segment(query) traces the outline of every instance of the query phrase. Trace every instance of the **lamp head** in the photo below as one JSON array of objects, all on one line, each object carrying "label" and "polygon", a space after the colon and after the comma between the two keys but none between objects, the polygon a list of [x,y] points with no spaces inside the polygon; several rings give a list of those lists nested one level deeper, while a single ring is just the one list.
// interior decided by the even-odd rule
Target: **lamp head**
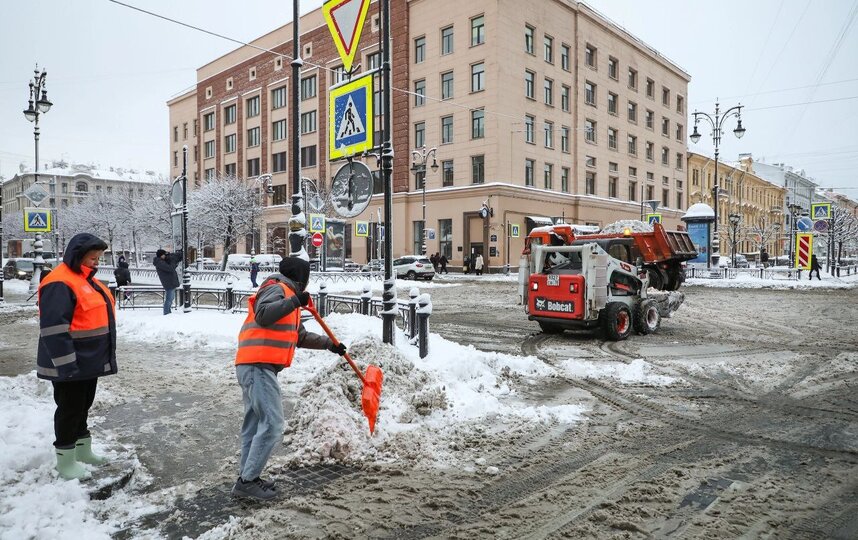
[{"label": "lamp head", "polygon": [[35,121],[37,115],[37,111],[34,107],[34,103],[33,100],[29,100],[29,104],[28,109],[23,111],[25,117],[28,121],[33,122]]},{"label": "lamp head", "polygon": [[742,122],[739,118],[737,126],[734,130],[734,135],[738,138],[742,138],[745,133],[746,129],[742,126]]},{"label": "lamp head", "polygon": [[697,125],[695,124],[693,132],[690,136],[691,141],[695,144],[698,143],[701,137],[700,133],[698,132]]},{"label": "lamp head", "polygon": [[37,101],[37,105],[41,113],[45,113],[49,111],[52,105],[52,102],[48,100],[46,90],[42,90],[42,94],[41,98]]},{"label": "lamp head", "polygon": [[433,161],[431,167],[432,173],[437,172],[439,166],[435,157],[433,153]]}]

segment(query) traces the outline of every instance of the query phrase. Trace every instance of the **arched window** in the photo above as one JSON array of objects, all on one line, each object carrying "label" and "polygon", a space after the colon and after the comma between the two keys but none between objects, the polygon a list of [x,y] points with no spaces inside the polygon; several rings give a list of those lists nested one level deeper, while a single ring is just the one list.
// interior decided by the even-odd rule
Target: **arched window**
[{"label": "arched window", "polygon": [[85,193],[88,192],[88,185],[87,183],[82,181],[78,181],[76,184],[76,191]]}]

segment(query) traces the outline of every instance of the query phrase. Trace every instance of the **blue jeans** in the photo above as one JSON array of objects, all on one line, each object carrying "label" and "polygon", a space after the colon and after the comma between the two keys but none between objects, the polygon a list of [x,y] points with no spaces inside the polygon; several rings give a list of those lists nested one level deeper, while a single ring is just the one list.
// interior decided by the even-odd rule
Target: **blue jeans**
[{"label": "blue jeans", "polygon": [[171,313],[171,308],[174,301],[175,295],[175,289],[165,289],[164,302],[163,307],[163,311],[164,315]]},{"label": "blue jeans", "polygon": [[236,366],[237,379],[242,389],[242,397],[244,405],[244,416],[241,432],[240,476],[243,480],[248,481],[258,478],[277,444],[283,438],[284,417],[281,392],[276,372],[258,366],[241,364]]}]

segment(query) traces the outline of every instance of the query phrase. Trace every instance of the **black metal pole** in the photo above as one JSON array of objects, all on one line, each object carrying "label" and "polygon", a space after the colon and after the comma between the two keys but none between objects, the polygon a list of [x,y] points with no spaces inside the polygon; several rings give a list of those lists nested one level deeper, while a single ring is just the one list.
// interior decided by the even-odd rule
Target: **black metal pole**
[{"label": "black metal pole", "polygon": [[187,192],[187,168],[188,148],[185,144],[183,147],[183,165],[181,181],[182,185],[182,253],[183,275],[184,307],[183,309],[186,314],[191,311],[191,295],[190,272],[188,266],[188,215]]},{"label": "black metal pole", "polygon": [[292,106],[290,112],[292,116],[292,186],[293,190],[291,211],[292,215],[289,221],[289,230],[290,256],[299,257],[305,260],[310,260],[303,245],[306,237],[306,220],[303,210],[301,186],[300,123],[300,70],[303,65],[300,47],[300,23],[299,0],[293,0],[293,60],[291,64],[292,70]]},{"label": "black metal pole", "polygon": [[[0,262],[3,258],[4,249],[3,230],[3,190],[2,181],[0,181]],[[4,289],[4,272],[2,268],[0,268],[0,305],[5,304]]]},{"label": "black metal pole", "polygon": [[391,129],[391,108],[392,104],[391,85],[390,38],[390,0],[381,0],[382,20],[382,93],[384,106],[383,127],[382,169],[384,189],[384,275],[385,279],[382,299],[383,303],[383,343],[394,344],[395,338],[394,326],[396,302],[394,288],[395,278],[393,274],[392,257],[392,209],[392,174],[394,153]]}]

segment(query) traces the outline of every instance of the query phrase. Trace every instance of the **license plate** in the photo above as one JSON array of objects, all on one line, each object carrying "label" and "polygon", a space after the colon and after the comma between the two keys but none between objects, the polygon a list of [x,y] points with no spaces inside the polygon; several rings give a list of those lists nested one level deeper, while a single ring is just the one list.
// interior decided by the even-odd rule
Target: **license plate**
[{"label": "license plate", "polygon": [[547,285],[550,286],[559,286],[559,275],[555,274],[550,274],[548,275],[547,276]]}]

